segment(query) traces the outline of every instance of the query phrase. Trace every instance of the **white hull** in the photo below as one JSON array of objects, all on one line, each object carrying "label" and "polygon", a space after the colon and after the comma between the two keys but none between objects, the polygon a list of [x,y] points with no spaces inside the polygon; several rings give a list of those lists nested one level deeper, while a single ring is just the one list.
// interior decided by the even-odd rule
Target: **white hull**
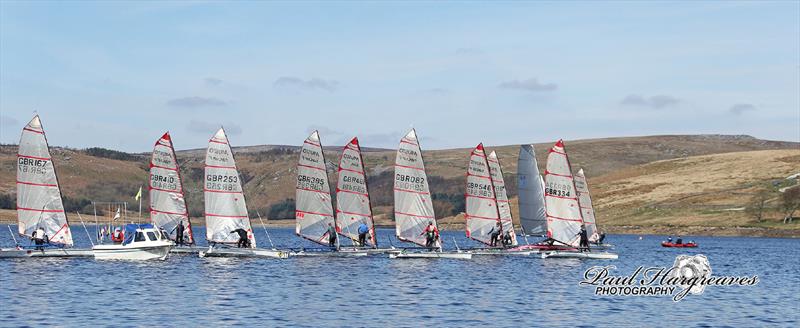
[{"label": "white hull", "polygon": [[93,248],[94,258],[100,260],[151,260],[155,259],[164,260],[169,254],[172,244],[160,243],[155,244],[145,245],[98,245]]},{"label": "white hull", "polygon": [[577,258],[600,259],[618,259],[618,255],[613,253],[601,252],[582,252],[560,251],[549,251],[540,253],[543,259],[550,258]]},{"label": "white hull", "polygon": [[207,250],[208,248],[207,247],[191,246],[174,246],[170,251],[170,253],[175,254],[197,254],[201,251]]},{"label": "white hull", "polygon": [[392,259],[403,258],[429,258],[427,259],[436,258],[461,259],[471,259],[473,254],[466,252],[401,252],[397,253],[390,253],[388,257]]},{"label": "white hull", "polygon": [[534,251],[535,250],[520,250],[522,251],[517,250],[511,251],[513,250],[491,249],[478,249],[469,251],[474,255],[496,255],[503,256],[528,256],[533,253],[538,253],[538,250]]},{"label": "white hull", "polygon": [[358,250],[357,251],[349,250],[343,250],[339,251],[304,251],[294,252],[289,255],[295,257],[363,257],[369,254],[366,250],[362,251]]},{"label": "white hull", "polygon": [[0,249],[0,258],[14,258],[37,257],[93,257],[93,251],[89,249],[55,249],[35,250],[23,249],[25,250],[9,249]]},{"label": "white hull", "polygon": [[275,258],[284,259],[289,257],[289,252],[278,250],[256,249],[223,248],[216,248],[210,247],[206,250],[198,252],[199,257],[247,257],[270,258]]}]

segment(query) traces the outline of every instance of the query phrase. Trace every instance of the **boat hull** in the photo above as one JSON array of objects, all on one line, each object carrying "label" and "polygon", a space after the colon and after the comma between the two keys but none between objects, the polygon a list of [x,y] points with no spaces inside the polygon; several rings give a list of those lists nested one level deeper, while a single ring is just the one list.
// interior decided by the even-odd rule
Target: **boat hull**
[{"label": "boat hull", "polygon": [[169,244],[165,244],[161,245],[136,246],[120,245],[99,245],[94,247],[93,251],[95,259],[102,260],[162,260],[166,259],[172,246]]},{"label": "boat hull", "polygon": [[37,250],[27,249],[0,249],[0,258],[15,258],[38,257],[61,257],[65,258],[72,257],[94,257],[92,249],[68,249],[54,248],[52,249]]},{"label": "boat hull", "polygon": [[478,249],[469,251],[474,255],[479,256],[491,255],[496,256],[528,256],[533,253],[538,253],[538,250],[522,250],[500,249]]},{"label": "boat hull", "polygon": [[541,253],[541,258],[545,259],[548,258],[576,258],[599,259],[618,259],[618,255],[613,253],[603,252],[585,252],[563,251],[547,251]]},{"label": "boat hull", "polygon": [[349,251],[306,251],[292,252],[289,256],[296,257],[363,257],[369,255],[368,251],[364,250],[364,251],[359,250],[357,251],[347,250]]},{"label": "boat hull", "polygon": [[462,259],[471,259],[473,254],[468,252],[400,252],[398,253],[389,253],[389,258],[393,259],[414,258],[434,259],[435,258]]},{"label": "boat hull", "polygon": [[675,248],[694,248],[698,247],[698,243],[684,243],[680,244],[665,242],[661,242],[662,247]]},{"label": "boat hull", "polygon": [[171,248],[170,253],[175,254],[197,254],[201,251],[207,250],[208,248],[207,247],[191,246],[185,247],[179,246],[178,246]]},{"label": "boat hull", "polygon": [[289,252],[279,250],[257,249],[222,248],[215,248],[211,247],[198,253],[199,257],[229,257],[252,258],[269,258],[284,259],[289,257]]}]

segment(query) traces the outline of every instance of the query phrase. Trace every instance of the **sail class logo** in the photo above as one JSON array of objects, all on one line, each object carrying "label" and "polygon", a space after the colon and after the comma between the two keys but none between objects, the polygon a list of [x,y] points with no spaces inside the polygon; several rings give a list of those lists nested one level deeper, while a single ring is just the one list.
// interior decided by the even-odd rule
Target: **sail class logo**
[{"label": "sail class logo", "polygon": [[617,270],[616,266],[595,266],[588,269],[584,272],[584,280],[579,282],[579,286],[595,286],[594,294],[598,296],[672,296],[673,302],[679,302],[689,295],[701,295],[708,286],[753,286],[759,282],[758,276],[714,276],[707,257],[701,254],[692,256],[686,255],[677,256],[672,267],[648,267],[640,266],[629,275],[612,275],[613,271]]}]

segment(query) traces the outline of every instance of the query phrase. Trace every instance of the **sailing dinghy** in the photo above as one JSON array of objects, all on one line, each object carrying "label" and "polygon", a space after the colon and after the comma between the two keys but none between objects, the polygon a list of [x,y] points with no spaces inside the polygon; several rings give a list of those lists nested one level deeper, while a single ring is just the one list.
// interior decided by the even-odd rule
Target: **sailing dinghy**
[{"label": "sailing dinghy", "polygon": [[[579,247],[580,240],[579,233],[584,222],[579,199],[576,190],[575,183],[567,153],[563,141],[559,140],[550,150],[548,155],[545,173],[545,194],[547,225],[547,236],[552,244],[575,248]],[[542,251],[542,258],[561,257],[603,259],[617,259],[617,254],[596,252],[583,252],[575,250],[554,250],[550,251]]]},{"label": "sailing dinghy", "polygon": [[43,243],[39,245],[29,246],[17,245],[15,249],[0,249],[0,258],[9,257],[59,257],[92,256],[91,250],[85,249],[72,249],[73,241],[69,224],[63,205],[61,191],[43,127],[40,119],[37,114],[22,130],[17,157],[17,176],[16,180],[17,194],[18,234],[33,241],[35,232]]},{"label": "sailing dinghy", "polygon": [[[197,253],[205,248],[194,246],[195,242],[186,204],[181,175],[170,134],[167,132],[156,141],[151,157],[149,184],[150,215],[153,225],[162,229],[167,232],[167,238],[175,242],[177,246],[171,249],[171,253]],[[184,228],[182,241],[177,240],[177,228],[180,223]]]},{"label": "sailing dinghy", "polygon": [[[497,229],[497,222],[501,223],[502,229],[494,248],[473,249],[473,255],[528,255],[533,251],[513,249],[517,246],[516,234],[513,225],[510,205],[507,197],[502,170],[497,154],[493,151],[486,157],[482,143],[471,152],[467,173],[467,186],[465,195],[467,226],[467,237],[472,238],[491,246],[491,234],[487,234],[486,230],[488,227],[490,233]],[[503,245],[503,238],[507,235],[509,241],[508,245]]]},{"label": "sailing dinghy", "polygon": [[588,183],[583,170],[582,167],[574,176],[576,189],[580,203],[582,213],[589,240],[593,247],[605,248],[612,247],[612,245],[600,243],[600,234],[599,229],[596,223],[596,218],[588,186]]},{"label": "sailing dinghy", "polygon": [[[340,182],[337,188],[337,197],[345,197],[344,200],[336,199],[340,205],[344,202],[351,206],[345,208],[348,218],[353,218],[353,224],[349,221],[341,223],[337,221],[333,211],[333,207],[328,179],[327,167],[318,131],[314,131],[305,140],[301,149],[297,169],[296,194],[296,235],[321,245],[330,247],[329,242],[329,228],[334,228],[337,234],[333,251],[329,249],[302,249],[291,254],[294,256],[341,256],[345,257],[360,256],[366,256],[368,252],[352,248],[342,249],[339,244],[339,233],[352,239],[352,232],[349,225],[355,224],[354,230],[358,228],[358,223],[366,221],[372,224],[368,195],[366,191],[366,183],[363,173],[363,166],[359,168],[358,165],[347,164],[348,181],[346,185],[341,184],[343,177],[340,163]],[[343,152],[343,160],[345,155],[356,157],[353,153]],[[355,179],[361,180],[362,184],[350,183]],[[348,192],[340,194],[340,188]],[[366,204],[360,203],[366,199]],[[360,151],[358,161],[360,165]]]},{"label": "sailing dinghy", "polygon": [[[206,229],[206,238],[211,246],[207,250],[198,252],[200,257],[254,257],[287,258],[289,253],[278,250],[257,249],[244,195],[243,187],[230,144],[224,129],[220,128],[209,141],[205,162],[204,185]],[[239,239],[238,234],[233,232],[239,229],[246,231],[248,243],[245,248],[231,248]]]},{"label": "sailing dinghy", "polygon": [[[396,237],[402,241],[415,244],[422,247],[426,246],[426,238],[424,232],[429,223],[438,230],[426,173],[421,150],[415,130],[411,129],[401,140],[396,154],[394,189],[394,211],[396,231]],[[426,247],[427,251],[422,252],[405,249],[398,253],[390,253],[390,258],[440,258],[471,259],[472,253],[460,251],[442,251],[442,246],[440,238],[436,239],[432,249]]]}]

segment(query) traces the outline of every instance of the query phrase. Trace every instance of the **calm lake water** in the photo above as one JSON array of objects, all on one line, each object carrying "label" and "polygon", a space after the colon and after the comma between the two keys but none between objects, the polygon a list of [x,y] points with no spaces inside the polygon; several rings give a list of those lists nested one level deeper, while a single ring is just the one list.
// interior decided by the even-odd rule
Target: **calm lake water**
[{"label": "calm lake water", "polygon": [[[0,326],[108,326],[209,326],[226,325],[271,326],[414,326],[431,325],[442,327],[476,325],[507,326],[593,326],[597,325],[694,327],[703,326],[797,326],[800,318],[800,259],[798,255],[799,239],[684,237],[699,242],[701,247],[693,250],[661,248],[659,243],[665,237],[612,235],[606,240],[614,244],[620,260],[541,259],[537,257],[475,257],[471,260],[391,260],[383,256],[360,258],[292,258],[285,260],[208,258],[174,254],[167,261],[135,262],[102,262],[91,259],[46,259],[0,260]],[[615,264],[619,275],[632,272],[638,266],[671,266],[677,254],[698,254],[708,256],[714,275],[759,275],[759,285],[747,287],[707,287],[703,295],[691,295],[675,304],[670,297],[594,296],[594,288],[577,285],[587,268],[597,265]],[[269,230],[273,242],[280,247],[314,246],[294,236],[293,229],[274,229]],[[461,247],[475,246],[459,232],[443,232],[447,247],[452,248],[455,237]],[[81,226],[73,226],[73,234],[78,247],[89,247],[88,237]],[[5,225],[0,225],[0,246],[11,247],[13,243]],[[264,230],[258,227],[256,237],[260,248],[269,246]],[[379,243],[386,244],[394,230],[380,229]],[[200,245],[205,245],[201,226],[196,232]]]}]

